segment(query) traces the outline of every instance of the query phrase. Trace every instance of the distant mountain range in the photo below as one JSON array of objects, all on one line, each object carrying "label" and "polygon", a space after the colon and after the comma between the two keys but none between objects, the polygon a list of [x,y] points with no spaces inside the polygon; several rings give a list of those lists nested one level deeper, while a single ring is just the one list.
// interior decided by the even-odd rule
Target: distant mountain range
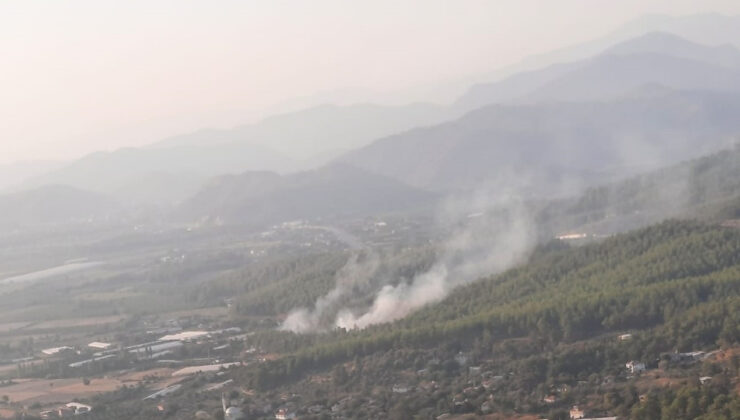
[{"label": "distant mountain range", "polygon": [[29,178],[36,177],[54,170],[64,165],[64,162],[52,161],[26,161],[0,165],[0,192],[17,187],[24,181]]},{"label": "distant mountain range", "polygon": [[[620,43],[654,32],[660,32],[672,34],[698,44],[715,45],[731,45],[740,48],[740,16],[732,16],[710,13],[679,16],[672,16],[655,14],[643,16],[628,22],[605,35],[595,39],[566,46],[547,52],[529,56],[519,62],[490,71],[413,87],[405,90],[392,92],[393,103],[398,103],[399,98],[404,98],[405,102],[424,101],[432,101],[438,103],[450,103],[457,99],[473,85],[493,83],[514,75],[541,69],[558,64],[579,61],[596,55]],[[355,95],[344,95],[341,99],[346,103],[353,96],[355,102],[371,102],[386,103],[387,99],[361,91],[354,90]]]},{"label": "distant mountain range", "polygon": [[[225,130],[205,130],[168,139],[151,146],[96,153],[26,181],[25,187],[59,184],[106,194],[128,204],[159,204],[169,206],[198,197],[214,185],[208,179],[222,174],[265,171],[284,174],[318,167],[329,162],[355,167],[413,189],[445,192],[503,185],[533,195],[557,196],[727,147],[740,131],[736,116],[740,108],[740,50],[728,44],[707,47],[668,33],[643,33],[646,27],[696,35],[693,24],[658,19],[601,42],[596,55],[570,55],[581,59],[514,75],[498,82],[474,86],[452,106],[417,104],[405,106],[352,105],[316,107],[267,118],[260,122]],[[288,190],[287,183],[299,184],[305,174],[281,176],[280,189]],[[632,30],[641,36],[616,43]],[[722,31],[731,33],[730,26],[724,25]]]},{"label": "distant mountain range", "polygon": [[680,16],[655,15],[647,15],[631,21],[602,37],[592,40],[560,48],[544,53],[530,56],[515,64],[507,66],[489,73],[466,78],[457,83],[461,92],[471,85],[476,84],[497,82],[515,74],[541,69],[558,64],[579,61],[599,54],[616,45],[652,32],[661,32],[675,35],[695,43],[707,45],[731,45],[740,49],[740,16],[730,16],[710,13]]},{"label": "distant mountain range", "polygon": [[117,213],[121,210],[121,206],[111,198],[103,195],[66,186],[50,185],[22,192],[0,195],[0,227],[5,229],[22,226],[31,226],[61,224],[75,222],[95,222]]},{"label": "distant mountain range", "polygon": [[370,104],[356,104],[343,106],[323,105],[266,118],[258,123],[245,125],[226,130],[204,130],[190,134],[174,137],[155,144],[152,147],[211,146],[227,145],[236,143],[250,144],[271,149],[297,162],[303,161],[324,154],[339,151],[344,151],[363,146],[375,139],[416,127],[436,123],[446,119],[453,114],[445,107],[427,104],[413,104],[405,106],[382,106]]},{"label": "distant mountain range", "polygon": [[546,103],[526,105],[497,105],[485,107],[470,113],[458,120],[385,138],[342,157],[340,161],[389,177],[422,189],[441,191],[495,187],[548,195],[571,194],[581,188],[716,151],[733,143],[740,132],[740,95],[703,92],[678,92],[656,86],[645,86],[618,100],[574,103]]},{"label": "distant mountain range", "polygon": [[[431,196],[423,191],[443,193],[480,188],[511,191],[532,197],[551,198],[576,194],[584,188],[609,182],[725,148],[734,143],[740,131],[740,94],[732,92],[740,59],[740,53],[732,47],[704,47],[667,34],[651,34],[617,45],[592,60],[558,66],[536,73],[541,85],[532,84],[531,74],[500,83],[497,89],[521,96],[504,104],[485,106],[453,121],[414,129],[381,139],[337,158],[334,163],[318,170],[281,175],[272,171],[248,171],[241,175],[216,178],[197,191],[191,178],[178,193],[182,197],[192,195],[176,210],[180,219],[259,225],[293,219],[392,211],[429,204]],[[310,136],[325,129],[330,143],[357,132],[368,133],[373,125],[372,114],[399,124],[415,119],[390,115],[384,107],[361,106],[357,107],[323,107],[269,119],[259,124],[221,133],[204,133],[172,139],[139,152],[168,155],[174,150],[210,150],[221,147],[260,147],[250,143],[227,140],[231,137],[273,139],[273,145],[285,139],[280,135],[294,130],[291,139],[301,138],[309,148],[318,140]],[[136,182],[127,195],[147,191],[150,202],[159,190],[172,191],[179,178],[171,175],[165,182]],[[419,114],[433,119],[454,114],[418,105]],[[674,90],[675,86],[703,88],[695,91]],[[581,101],[556,101],[560,98],[576,97]],[[237,164],[228,168],[238,172]]]},{"label": "distant mountain range", "polygon": [[[319,166],[345,150],[367,144],[374,139],[422,125],[432,124],[446,119],[455,112],[439,106],[418,104],[400,107],[387,107],[371,105],[323,106],[268,118],[258,123],[227,130],[205,130],[168,139],[150,147],[121,149],[116,151],[95,153],[25,182],[29,187],[55,183],[111,194],[126,202],[167,203],[178,202],[195,192],[208,178],[222,174],[264,170],[286,172]],[[299,160],[310,155],[313,159]]]},{"label": "distant mountain range", "polygon": [[247,172],[240,175],[221,176],[213,180],[198,193],[183,203],[177,211],[177,217],[182,220],[197,221],[212,223],[236,223],[258,226],[300,219],[331,218],[346,216],[359,216],[407,210],[431,204],[435,195],[409,187],[397,181],[342,164],[332,164],[319,169],[283,176],[270,172]]},{"label": "distant mountain range", "polygon": [[[137,185],[143,178],[151,179],[159,175],[175,179],[182,177],[190,182],[194,179],[204,180],[213,175],[238,171],[248,168],[266,169],[283,168],[289,166],[289,160],[271,150],[249,144],[240,144],[236,143],[217,147],[199,146],[190,146],[154,149],[134,148],[123,149],[113,152],[98,152],[73,162],[68,165],[27,181],[27,186],[38,186],[52,184],[62,184],[93,191],[111,194],[117,191],[136,191]],[[155,194],[162,194],[158,199],[166,200],[183,198],[170,195],[181,187],[163,188]],[[128,202],[129,197],[117,197]],[[148,186],[138,185],[139,188],[152,187]]]},{"label": "distant mountain range", "polygon": [[667,32],[651,32],[642,36],[624,41],[605,50],[602,55],[658,54],[698,61],[719,66],[734,68],[740,68],[740,51],[737,46],[725,43],[716,46],[696,43]]},{"label": "distant mountain range", "polygon": [[649,83],[657,83],[676,89],[687,89],[729,91],[740,91],[740,50],[727,44],[715,47],[697,44],[667,33],[650,33],[616,45],[593,57],[577,61],[558,64],[532,71],[520,73],[494,83],[475,85],[457,101],[456,105],[464,109],[473,109],[490,104],[515,102],[526,103],[544,101],[576,101],[609,99]]}]

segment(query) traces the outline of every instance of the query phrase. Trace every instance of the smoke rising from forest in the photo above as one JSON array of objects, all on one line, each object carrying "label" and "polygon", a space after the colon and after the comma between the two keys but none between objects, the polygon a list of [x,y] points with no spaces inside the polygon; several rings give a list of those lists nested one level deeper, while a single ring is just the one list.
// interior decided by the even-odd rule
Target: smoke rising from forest
[{"label": "smoke rising from forest", "polygon": [[[336,288],[316,301],[313,309],[301,308],[292,311],[282,325],[280,329],[300,333],[321,331],[330,328],[362,329],[372,325],[398,320],[427,304],[443,300],[455,287],[484,276],[503,271],[524,258],[535,242],[533,224],[528,212],[519,196],[504,194],[494,195],[479,191],[467,197],[448,200],[442,207],[438,219],[440,223],[453,224],[452,235],[441,245],[439,255],[431,267],[408,279],[389,278],[387,272],[379,270],[381,257],[370,249],[352,256],[345,267],[336,274]],[[373,297],[370,305],[357,305],[356,300],[369,296]],[[347,301],[355,304],[342,306]],[[333,315],[333,324],[329,324]]]}]

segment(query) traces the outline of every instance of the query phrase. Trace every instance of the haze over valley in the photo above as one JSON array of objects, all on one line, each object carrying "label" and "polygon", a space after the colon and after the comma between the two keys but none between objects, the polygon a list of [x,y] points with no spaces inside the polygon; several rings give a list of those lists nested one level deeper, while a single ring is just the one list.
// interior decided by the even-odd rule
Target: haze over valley
[{"label": "haze over valley", "polygon": [[557,6],[535,2],[420,2],[348,6],[334,1],[223,5],[162,1],[145,6],[87,2],[86,7],[16,2],[0,6],[4,50],[12,61],[3,80],[0,178],[0,418],[48,419],[73,416],[85,419],[576,419],[740,419],[740,11],[733,1],[632,3],[597,6],[569,0]]}]

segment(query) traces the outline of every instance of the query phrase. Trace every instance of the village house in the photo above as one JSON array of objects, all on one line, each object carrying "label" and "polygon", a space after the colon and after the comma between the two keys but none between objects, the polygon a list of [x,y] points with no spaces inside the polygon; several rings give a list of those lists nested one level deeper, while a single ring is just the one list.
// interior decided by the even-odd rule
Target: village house
[{"label": "village house", "polygon": [[453,397],[452,402],[455,407],[459,407],[464,405],[468,402],[464,395],[460,394],[458,394]]},{"label": "village house", "polygon": [[66,407],[74,411],[74,414],[77,415],[83,414],[92,411],[92,407],[88,405],[75,402],[71,402],[67,404],[66,403]]},{"label": "village house", "polygon": [[469,396],[477,394],[479,390],[477,387],[471,386],[472,387],[467,387],[462,391],[464,395]]},{"label": "village house", "polygon": [[275,419],[278,420],[286,420],[295,419],[296,417],[296,413],[287,409],[283,408],[278,410],[275,415]]},{"label": "village house", "polygon": [[573,406],[570,411],[569,413],[570,419],[584,419],[585,415],[583,410],[579,409],[579,407],[577,406]]},{"label": "village house", "polygon": [[72,408],[66,407],[61,407],[56,410],[57,416],[61,418],[74,416],[76,411]]},{"label": "village house", "polygon": [[49,356],[55,355],[68,352],[73,352],[75,348],[68,346],[62,346],[60,347],[59,347],[44,349],[42,351],[43,354]]},{"label": "village house", "polygon": [[705,358],[706,353],[702,351],[696,351],[692,352],[688,352],[684,353],[675,352],[669,355],[672,362],[677,362],[690,363],[694,362],[699,361]]},{"label": "village house", "polygon": [[555,386],[554,390],[559,393],[567,393],[570,389],[568,385],[566,384],[562,384]]},{"label": "village house", "polygon": [[625,365],[628,370],[633,374],[637,374],[642,372],[646,370],[646,367],[644,363],[635,361],[630,361],[625,364]]},{"label": "village house", "polygon": [[392,390],[393,393],[398,393],[402,394],[407,393],[410,391],[410,387],[407,385],[395,384],[397,385],[393,385]]}]

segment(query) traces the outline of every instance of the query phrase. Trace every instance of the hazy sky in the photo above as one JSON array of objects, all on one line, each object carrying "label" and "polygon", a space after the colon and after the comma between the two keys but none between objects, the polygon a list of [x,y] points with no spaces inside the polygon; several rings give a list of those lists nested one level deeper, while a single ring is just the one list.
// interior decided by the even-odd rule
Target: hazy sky
[{"label": "hazy sky", "polygon": [[246,121],[274,105],[296,97],[344,87],[391,90],[493,70],[529,55],[600,37],[621,24],[646,13],[687,14],[703,12],[740,13],[738,0],[580,0],[444,1],[428,0],[256,1],[124,0],[57,1],[3,0],[0,9],[0,163],[32,159],[68,159],[96,150],[108,150],[127,145],[141,145],[202,127],[227,127]]}]

